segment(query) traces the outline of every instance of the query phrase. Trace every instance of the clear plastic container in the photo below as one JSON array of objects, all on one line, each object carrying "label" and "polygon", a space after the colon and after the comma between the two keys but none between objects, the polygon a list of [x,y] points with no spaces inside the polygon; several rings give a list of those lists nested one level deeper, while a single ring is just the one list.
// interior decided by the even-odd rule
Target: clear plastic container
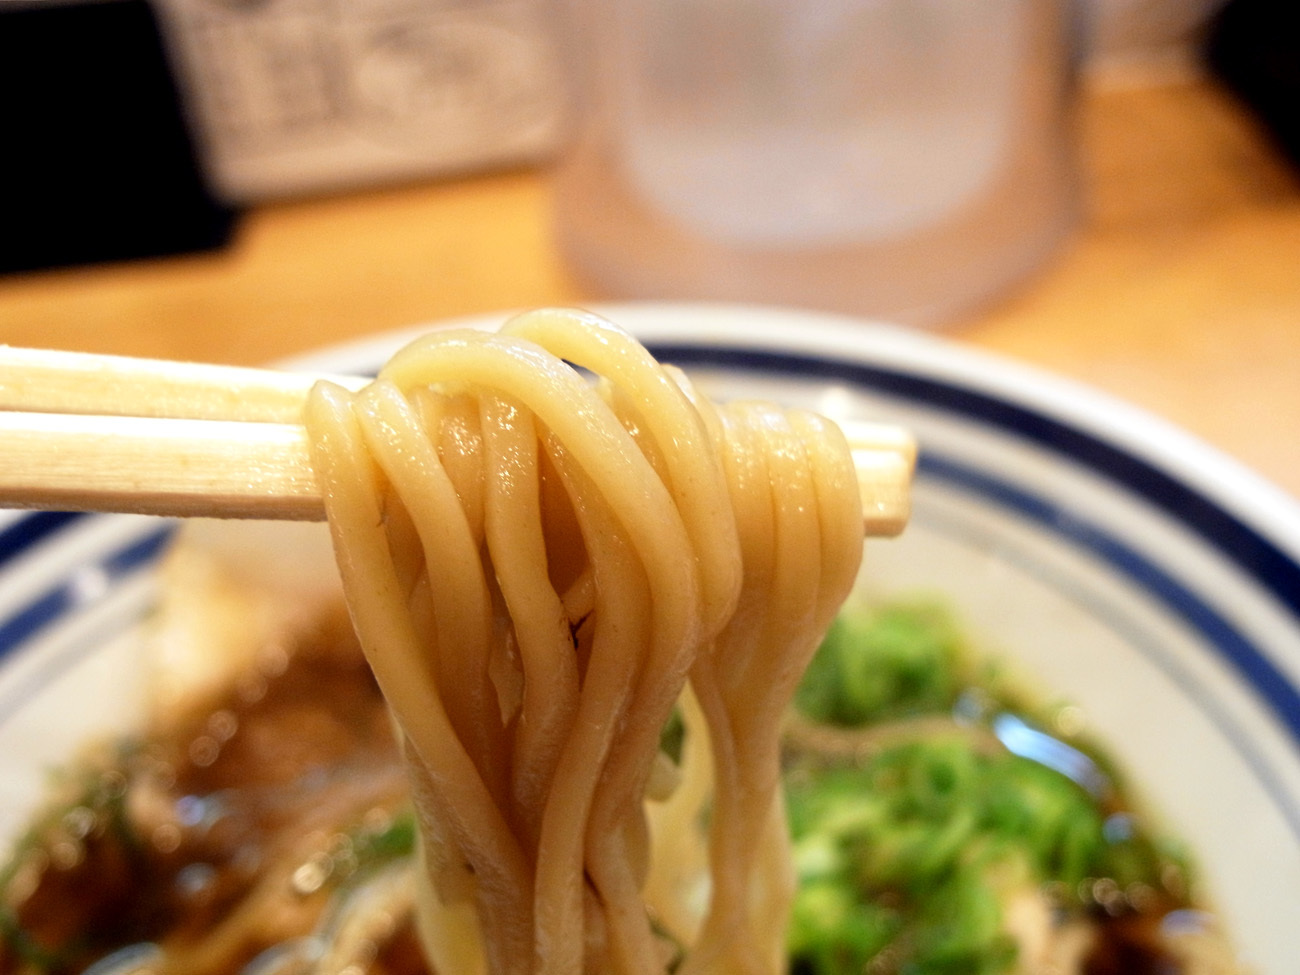
[{"label": "clear plastic container", "polygon": [[751,301],[824,308],[915,324],[940,324],[998,294],[1040,266],[1073,228],[1078,207],[1070,121],[1076,41],[1071,4],[1063,0],[578,0],[568,0],[567,38],[577,106],[576,127],[556,169],[556,229],[563,254],[594,289],[611,297]]}]

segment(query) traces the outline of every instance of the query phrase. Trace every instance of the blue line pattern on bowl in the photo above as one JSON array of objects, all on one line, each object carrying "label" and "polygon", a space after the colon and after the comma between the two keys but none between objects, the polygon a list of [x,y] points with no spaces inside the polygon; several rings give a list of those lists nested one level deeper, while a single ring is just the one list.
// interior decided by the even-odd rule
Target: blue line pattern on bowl
[{"label": "blue line pattern on bowl", "polygon": [[[942,457],[930,452],[918,461],[918,479],[947,482],[970,496],[980,497],[1045,529],[1097,557],[1137,584],[1143,592],[1171,609],[1201,635],[1215,651],[1227,659],[1247,683],[1284,722],[1294,745],[1300,747],[1300,731],[1290,719],[1300,712],[1300,696],[1256,646],[1172,576],[1109,533],[1044,499],[952,458]],[[1050,584],[1057,593],[1092,606],[1111,628],[1125,632],[1127,642],[1195,700],[1197,708],[1233,748],[1284,817],[1292,834],[1300,842],[1300,807],[1292,801],[1269,761],[1261,754],[1256,742],[1185,667],[1146,637],[1138,626],[1117,617],[1115,606],[1079,591],[1075,581],[1052,577]],[[1040,565],[1032,566],[1038,574],[1052,575]],[[1272,696],[1261,689],[1262,684],[1272,690]]]},{"label": "blue line pattern on bowl", "polygon": [[[1300,627],[1300,565],[1273,543],[1208,498],[1144,460],[1098,438],[1031,409],[972,389],[877,365],[776,351],[673,344],[652,344],[651,349],[659,359],[685,367],[700,366],[774,374],[784,377],[831,379],[967,417],[975,417],[990,426],[1006,430],[1090,468],[1153,503],[1231,560],[1292,613]],[[1300,721],[1300,715],[1287,715],[1288,725]]]},{"label": "blue line pattern on bowl", "polygon": [[[28,550],[69,526],[88,516],[74,512],[40,511],[20,516],[0,531],[0,568]],[[5,643],[0,639],[0,647]]]},{"label": "blue line pattern on bowl", "polygon": [[1115,536],[1040,497],[982,471],[928,452],[918,459],[918,476],[937,478],[959,485],[962,489],[1000,504],[1068,539],[1073,544],[1105,560],[1155,598],[1170,607],[1204,637],[1260,695],[1285,726],[1300,748],[1300,694],[1260,649],[1237,630],[1227,620],[1166,571]]},{"label": "blue line pattern on bowl", "polygon": [[[0,623],[0,663],[21,649],[23,645],[52,623],[84,606],[86,600],[73,579],[67,578],[16,610]],[[148,530],[127,544],[106,553],[94,566],[102,572],[104,580],[111,583],[156,560],[174,532],[171,522],[160,522],[164,527]],[[9,551],[0,548],[0,565],[10,557]],[[30,515],[31,519],[38,519],[40,515]],[[21,520],[11,527],[18,528]],[[49,537],[51,531],[40,537]],[[0,545],[6,540],[0,536]]]}]

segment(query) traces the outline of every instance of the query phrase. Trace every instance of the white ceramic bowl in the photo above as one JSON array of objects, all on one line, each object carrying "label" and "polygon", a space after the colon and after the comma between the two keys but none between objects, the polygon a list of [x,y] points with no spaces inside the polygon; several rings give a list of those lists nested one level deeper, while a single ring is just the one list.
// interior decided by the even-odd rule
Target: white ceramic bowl
[{"label": "white ceramic bowl", "polygon": [[[1300,507],[1219,453],[1148,415],[1069,383],[918,333],[798,312],[730,307],[641,305],[603,309],[635,332],[661,357],[690,369],[716,396],[757,395],[813,407],[833,417],[871,417],[899,422],[916,431],[921,447],[912,523],[902,539],[871,543],[864,585],[884,595],[925,589],[945,594],[980,643],[1023,663],[1043,684],[1075,701],[1174,830],[1191,842],[1232,935],[1258,975],[1293,975],[1297,954],[1296,911],[1300,906]],[[156,595],[153,565],[172,528],[150,519],[46,514],[3,514],[0,528],[0,837],[10,836],[40,792],[43,773],[89,733],[129,724],[144,692],[134,629]],[[336,371],[375,370],[414,331],[331,350],[294,365]]]}]

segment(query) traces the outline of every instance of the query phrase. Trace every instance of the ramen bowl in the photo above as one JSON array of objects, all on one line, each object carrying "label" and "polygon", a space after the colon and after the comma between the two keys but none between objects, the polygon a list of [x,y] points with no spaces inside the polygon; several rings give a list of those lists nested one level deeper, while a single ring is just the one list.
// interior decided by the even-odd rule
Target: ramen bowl
[{"label": "ramen bowl", "polygon": [[[837,419],[883,420],[908,427],[920,443],[911,522],[901,538],[870,540],[861,585],[865,597],[882,601],[922,591],[942,598],[978,644],[1021,668],[1051,695],[1070,700],[1169,828],[1191,846],[1213,903],[1248,968],[1259,975],[1292,975],[1296,948],[1293,914],[1300,903],[1300,510],[1290,498],[1192,437],[1145,413],[1074,384],[929,336],[880,325],[794,311],[727,306],[627,305],[600,310],[638,335],[660,359],[684,367],[714,399],[759,397],[811,408]],[[177,530],[173,523],[137,517],[12,512],[0,514],[0,836],[10,842],[41,799],[49,769],[68,759],[85,739],[130,728],[148,704],[158,662],[139,652],[143,624],[152,616],[160,591],[159,561]],[[289,364],[295,369],[371,373],[420,329],[335,348]],[[300,555],[305,574],[319,573],[320,552]],[[490,328],[505,315],[459,323]]]}]

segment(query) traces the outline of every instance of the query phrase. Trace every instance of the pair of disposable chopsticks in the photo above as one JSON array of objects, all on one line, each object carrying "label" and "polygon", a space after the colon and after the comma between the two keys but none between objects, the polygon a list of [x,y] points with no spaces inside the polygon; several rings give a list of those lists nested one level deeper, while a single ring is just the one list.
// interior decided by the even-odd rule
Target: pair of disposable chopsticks
[{"label": "pair of disposable chopsticks", "polygon": [[[306,520],[324,519],[324,507],[311,465],[302,417],[305,398],[316,376],[286,372],[0,346],[0,507],[129,512],[159,515]],[[362,379],[331,377],[356,389],[365,383]]]},{"label": "pair of disposable chopsticks", "polygon": [[[302,420],[305,399],[320,375],[0,346],[0,507],[140,513],[153,515],[296,520],[323,520],[324,506],[310,460],[308,439]],[[910,482],[915,460],[914,444],[906,432],[888,425],[856,424],[847,428],[864,500],[864,530],[867,535],[893,535],[902,530],[910,511]],[[369,380],[348,376],[325,377],[354,390]]]}]

